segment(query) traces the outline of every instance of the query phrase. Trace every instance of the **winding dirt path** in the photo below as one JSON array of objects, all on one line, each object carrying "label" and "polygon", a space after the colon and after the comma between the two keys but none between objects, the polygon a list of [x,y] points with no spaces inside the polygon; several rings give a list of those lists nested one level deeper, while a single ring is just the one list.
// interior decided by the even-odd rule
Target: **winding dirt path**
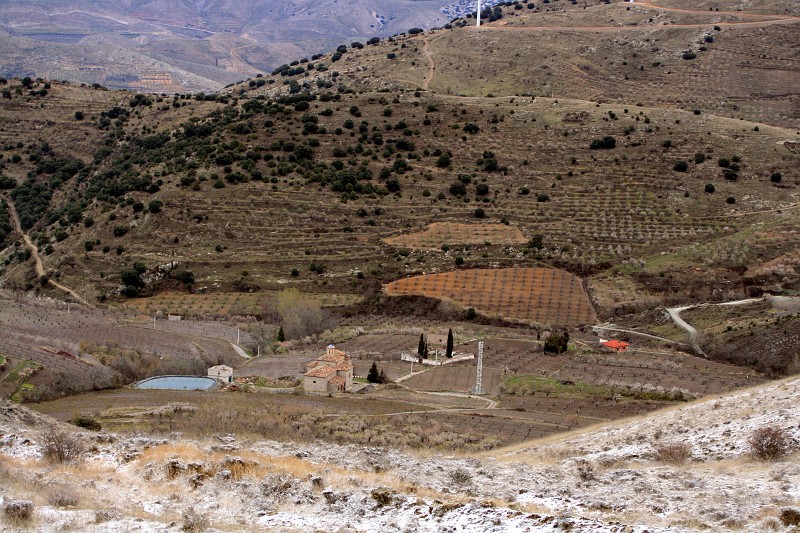
[{"label": "winding dirt path", "polygon": [[728,306],[745,305],[762,301],[765,298],[751,298],[741,300],[719,303],[705,303],[671,308],[667,308],[668,313],[676,325],[687,331],[689,343],[697,355],[705,358],[709,358],[702,350],[697,339],[697,330],[680,317],[681,312],[690,309],[715,305],[720,306]]},{"label": "winding dirt path", "polygon": [[[23,231],[19,217],[14,204],[10,198],[4,197],[8,204],[15,231],[19,233],[30,250],[35,262],[35,269],[36,275],[40,278],[45,275],[43,264],[36,245],[31,240],[28,234]],[[48,279],[48,283],[54,287],[63,291],[71,296],[78,302],[88,307],[94,308],[76,292],[70,288],[51,279]]]},{"label": "winding dirt path", "polygon": [[425,38],[423,41],[422,51],[426,58],[427,62],[427,72],[425,77],[423,81],[422,88],[427,91],[430,83],[433,78],[435,70],[435,62],[430,49],[430,43],[428,38]]},{"label": "winding dirt path", "polygon": [[697,330],[680,317],[680,312],[690,309],[696,306],[689,306],[678,307],[672,308],[668,308],[667,311],[674,323],[679,327],[687,331],[688,342],[695,354],[706,359],[709,357],[702,350],[697,339]]},{"label": "winding dirt path", "polygon": [[254,47],[258,45],[258,43],[253,43],[255,44],[246,45],[233,48],[229,50],[229,54],[235,63],[238,63],[242,68],[237,72],[243,74],[247,74],[252,71],[253,71],[254,67],[253,67],[243,60],[241,56],[236,54],[236,52]]}]

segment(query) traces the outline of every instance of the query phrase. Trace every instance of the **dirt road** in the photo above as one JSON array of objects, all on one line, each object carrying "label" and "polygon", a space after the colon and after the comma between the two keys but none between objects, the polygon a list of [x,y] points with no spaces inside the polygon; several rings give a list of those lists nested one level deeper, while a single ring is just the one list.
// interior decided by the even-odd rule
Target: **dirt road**
[{"label": "dirt road", "polygon": [[705,23],[649,25],[644,26],[634,25],[599,26],[518,26],[508,25],[505,21],[495,25],[483,25],[479,27],[472,26],[466,29],[473,31],[560,31],[583,32],[615,32],[627,29],[701,28],[706,28],[710,26],[729,27],[762,27],[781,24],[792,24],[800,22],[800,17],[791,16],[748,13],[736,11],[704,11],[660,6],[648,1],[638,1],[631,4],[658,10],[695,15],[700,14],[717,16],[722,15],[732,15],[745,19],[759,19],[754,20],[735,22],[712,21]]},{"label": "dirt road", "polygon": [[704,353],[700,347],[697,339],[698,335],[696,329],[689,324],[679,316],[682,311],[699,307],[704,307],[712,305],[727,306],[745,305],[751,303],[755,303],[763,300],[765,298],[752,298],[747,299],[721,303],[717,304],[713,303],[707,303],[670,308],[666,308],[668,313],[676,325],[687,331],[689,344],[698,356],[707,358],[707,354]]},{"label": "dirt road", "polygon": [[427,61],[427,72],[423,82],[422,87],[424,90],[428,90],[431,81],[434,75],[435,69],[435,62],[431,53],[429,40],[426,37],[423,42],[422,51]]},{"label": "dirt road", "polygon": [[[40,278],[45,275],[43,264],[36,245],[31,240],[28,234],[23,231],[19,217],[14,204],[10,198],[5,198],[8,204],[14,228],[22,237],[27,246],[30,250],[35,262],[35,269],[36,275]],[[93,307],[71,288],[59,283],[52,279],[48,279],[48,284],[65,292],[74,298],[78,302],[89,307]]]}]

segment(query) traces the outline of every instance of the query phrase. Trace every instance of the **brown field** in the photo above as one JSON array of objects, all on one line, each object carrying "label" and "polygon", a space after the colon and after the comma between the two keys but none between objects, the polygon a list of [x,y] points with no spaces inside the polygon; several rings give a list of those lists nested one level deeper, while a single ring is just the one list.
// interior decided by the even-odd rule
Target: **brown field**
[{"label": "brown field", "polygon": [[[131,299],[124,302],[122,309],[127,312],[139,315],[151,315],[158,312],[169,314],[179,315],[185,318],[198,317],[215,317],[222,318],[226,317],[252,315],[257,317],[273,310],[276,291],[263,291],[251,293],[191,293],[171,291],[166,291],[150,297]],[[357,295],[337,294],[310,294],[306,296],[319,302],[321,306],[344,305],[354,303],[360,299]]]},{"label": "brown field", "polygon": [[[473,364],[455,364],[432,368],[403,382],[403,384],[416,390],[429,391],[444,391],[471,392],[475,384],[477,366]],[[482,378],[482,388],[489,394],[498,394],[503,377],[502,369],[484,367]]]},{"label": "brown field", "polygon": [[520,228],[499,224],[467,224],[443,222],[430,224],[424,231],[384,238],[383,241],[391,246],[416,250],[428,250],[439,249],[444,245],[481,244],[509,245],[526,243],[527,239]]},{"label": "brown field", "polygon": [[404,278],[385,285],[385,293],[390,296],[417,295],[441,299],[445,298],[487,314],[501,316],[505,318],[535,322],[543,324],[572,325],[591,323],[595,320],[594,311],[579,278],[565,271],[547,268],[515,268],[505,269],[466,270]]}]

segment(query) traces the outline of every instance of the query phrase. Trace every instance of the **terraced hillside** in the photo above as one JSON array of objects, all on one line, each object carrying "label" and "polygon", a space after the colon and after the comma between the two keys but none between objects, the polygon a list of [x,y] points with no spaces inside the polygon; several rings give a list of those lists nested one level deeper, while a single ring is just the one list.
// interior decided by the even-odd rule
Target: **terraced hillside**
[{"label": "terraced hillside", "polygon": [[[7,125],[1,156],[8,194],[43,258],[46,274],[94,301],[123,300],[122,294],[146,296],[165,291],[260,292],[295,287],[304,293],[338,295],[347,304],[397,279],[467,268],[556,267],[586,278],[598,314],[603,317],[667,303],[742,297],[754,292],[796,290],[798,275],[792,265],[800,219],[798,131],[784,127],[783,99],[747,98],[766,106],[757,123],[721,107],[684,104],[662,97],[676,85],[657,74],[666,68],[681,73],[725,45],[728,30],[758,37],[794,22],[793,13],[771,12],[765,3],[752,12],[730,13],[613,4],[578,9],[567,4],[533,9],[514,4],[497,8],[503,16],[479,31],[458,23],[432,33],[397,37],[362,47],[350,47],[243,82],[218,95],[139,96],[36,81],[10,80],[1,113]],[[656,47],[677,46],[685,32],[711,18],[722,27],[695,59],[665,57],[663,67],[639,69],[653,90],[598,103],[591,94],[573,94],[573,81],[542,96],[517,87],[521,74],[503,61],[488,61],[477,76],[499,68],[494,89],[463,95],[447,88],[448,64],[473,47],[457,40],[489,37],[499,46],[536,46],[540,39],[571,46],[572,40],[547,38],[567,20],[588,26],[589,15],[642,21],[643,13],[657,10],[675,25],[650,24],[647,29],[670,38]],[[25,249],[9,240],[4,275],[8,287],[32,291],[41,286]],[[606,50],[606,38],[621,39],[636,27],[608,24],[601,29],[572,32]],[[412,242],[428,228],[470,227],[471,238],[445,233],[423,246]],[[739,90],[737,83],[720,82],[718,91],[700,91],[730,101],[721,91]],[[514,239],[481,237],[502,226]],[[484,52],[516,62],[517,52]],[[552,51],[552,57],[577,58],[567,48]],[[94,103],[76,119],[83,97]],[[528,27],[517,36],[502,28]],[[790,71],[774,87],[793,79]],[[694,89],[679,89],[688,99]]]}]

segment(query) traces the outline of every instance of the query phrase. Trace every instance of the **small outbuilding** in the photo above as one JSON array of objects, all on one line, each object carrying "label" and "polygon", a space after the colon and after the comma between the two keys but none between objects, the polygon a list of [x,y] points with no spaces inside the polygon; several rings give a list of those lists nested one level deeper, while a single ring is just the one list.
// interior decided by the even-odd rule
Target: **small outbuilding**
[{"label": "small outbuilding", "polygon": [[225,383],[231,383],[233,380],[233,368],[229,366],[225,365],[218,365],[212,367],[208,369],[208,376],[216,379],[220,382]]},{"label": "small outbuilding", "polygon": [[601,340],[600,344],[605,348],[610,351],[619,353],[621,352],[625,352],[629,346],[629,343],[622,341],[614,339],[610,340]]}]

